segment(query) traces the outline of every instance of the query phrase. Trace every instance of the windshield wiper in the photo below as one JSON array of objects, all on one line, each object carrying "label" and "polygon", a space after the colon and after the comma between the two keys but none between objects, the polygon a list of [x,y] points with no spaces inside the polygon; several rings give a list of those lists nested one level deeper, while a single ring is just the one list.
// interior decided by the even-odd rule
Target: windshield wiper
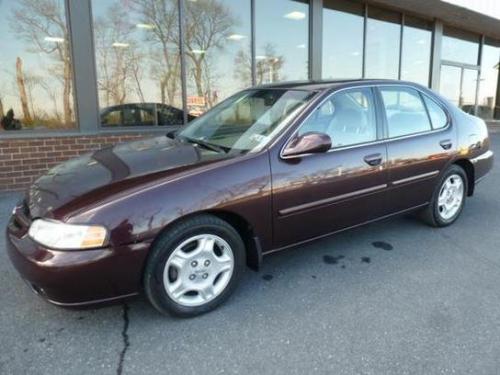
[{"label": "windshield wiper", "polygon": [[196,144],[205,148],[206,149],[220,153],[222,153],[220,152],[227,153],[231,150],[229,148],[217,145],[198,139],[183,137],[187,142],[194,144]]}]

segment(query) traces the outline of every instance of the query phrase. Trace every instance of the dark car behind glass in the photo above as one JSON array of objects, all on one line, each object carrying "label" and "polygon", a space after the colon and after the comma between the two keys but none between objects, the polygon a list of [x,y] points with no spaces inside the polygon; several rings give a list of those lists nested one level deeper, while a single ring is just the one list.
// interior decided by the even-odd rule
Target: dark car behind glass
[{"label": "dark car behind glass", "polygon": [[[159,126],[180,127],[183,123],[183,110],[172,106],[160,103],[129,103],[127,104],[117,105],[104,108],[101,112],[100,116],[101,120],[102,127],[125,126]],[[196,117],[188,114],[188,122]]]},{"label": "dark car behind glass", "polygon": [[116,145],[61,164],[37,180],[20,203],[15,208],[7,229],[8,252],[14,265],[36,292],[57,305],[78,306],[113,301],[143,292],[157,310],[183,316],[191,316],[211,310],[231,294],[246,265],[257,269],[265,255],[343,230],[408,211],[417,211],[428,224],[437,227],[449,225],[459,217],[467,197],[473,196],[477,184],[491,169],[493,160],[487,128],[483,121],[462,111],[432,91],[413,83],[385,80],[353,80],[329,82],[285,83],[249,89],[232,96],[175,134]]}]

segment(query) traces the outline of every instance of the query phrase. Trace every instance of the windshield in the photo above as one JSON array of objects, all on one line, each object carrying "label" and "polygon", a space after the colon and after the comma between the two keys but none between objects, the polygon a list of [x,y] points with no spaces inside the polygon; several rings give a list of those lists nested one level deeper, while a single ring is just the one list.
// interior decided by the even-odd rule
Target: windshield
[{"label": "windshield", "polygon": [[220,150],[227,152],[236,151],[240,152],[257,151],[266,145],[314,95],[314,92],[296,90],[274,89],[256,89],[241,92],[223,102],[201,117],[193,121],[183,130],[179,134],[180,138],[190,142],[199,144],[215,151]]}]

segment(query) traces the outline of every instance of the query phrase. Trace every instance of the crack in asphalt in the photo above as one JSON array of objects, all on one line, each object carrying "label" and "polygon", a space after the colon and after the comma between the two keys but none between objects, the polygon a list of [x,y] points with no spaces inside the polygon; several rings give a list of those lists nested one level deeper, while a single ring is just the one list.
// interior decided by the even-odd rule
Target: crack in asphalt
[{"label": "crack in asphalt", "polygon": [[129,337],[128,333],[129,321],[128,310],[129,312],[129,307],[126,302],[123,305],[123,315],[122,315],[124,323],[123,328],[121,333],[123,341],[123,347],[120,353],[118,366],[117,369],[117,375],[121,375],[123,371],[123,366],[126,353],[130,345]]}]

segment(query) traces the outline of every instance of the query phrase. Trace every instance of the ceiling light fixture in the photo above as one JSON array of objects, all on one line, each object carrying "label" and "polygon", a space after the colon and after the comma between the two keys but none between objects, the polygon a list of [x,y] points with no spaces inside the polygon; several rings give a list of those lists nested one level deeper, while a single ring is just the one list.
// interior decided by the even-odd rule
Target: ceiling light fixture
[{"label": "ceiling light fixture", "polygon": [[58,37],[50,37],[48,36],[43,39],[48,42],[60,43],[64,42],[64,38]]},{"label": "ceiling light fixture", "polygon": [[302,12],[298,11],[293,11],[291,12],[286,14],[282,17],[289,19],[294,20],[302,20],[306,18],[306,14]]},{"label": "ceiling light fixture", "polygon": [[113,47],[118,48],[127,48],[129,47],[129,43],[116,42],[112,44]]},{"label": "ceiling light fixture", "polygon": [[227,39],[237,41],[239,41],[246,38],[246,36],[245,35],[237,34],[232,34],[228,36]]},{"label": "ceiling light fixture", "polygon": [[142,29],[150,30],[155,29],[155,26],[152,24],[142,23],[138,23],[137,25],[136,23],[136,27]]}]

